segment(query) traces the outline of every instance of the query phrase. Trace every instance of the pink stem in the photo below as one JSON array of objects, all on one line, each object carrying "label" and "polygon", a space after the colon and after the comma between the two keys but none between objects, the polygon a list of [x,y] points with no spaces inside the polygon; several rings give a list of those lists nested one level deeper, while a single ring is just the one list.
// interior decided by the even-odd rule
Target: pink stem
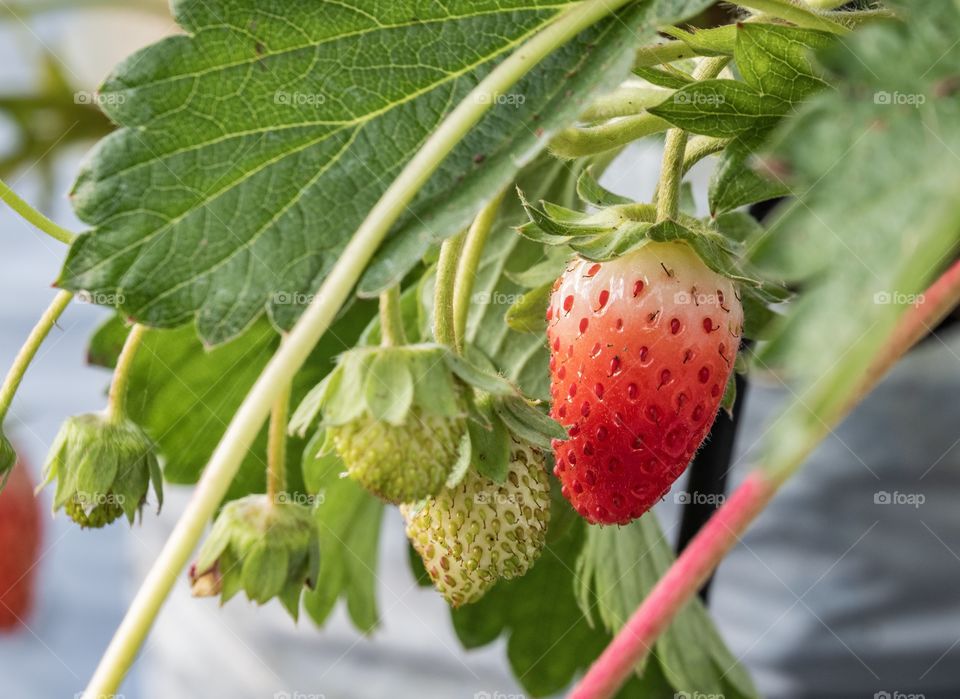
[{"label": "pink stem", "polygon": [[636,665],[648,652],[657,638],[687,601],[694,595],[726,553],[731,549],[746,526],[765,506],[776,490],[776,486],[756,470],[750,474],[722,508],[718,510],[684,550],[673,565],[657,583],[641,605],[602,654],[593,664],[571,695],[571,699],[598,699],[611,697],[623,683]]},{"label": "pink stem", "polygon": [[[636,666],[649,652],[656,640],[676,615],[695,594],[752,521],[769,502],[782,482],[757,469],[750,473],[741,485],[694,538],[656,585],[571,693],[570,699],[610,699],[623,684]],[[901,356],[945,316],[960,301],[960,260],[949,268],[902,317],[886,345],[865,373],[861,391],[857,391],[849,407],[857,403]]]}]

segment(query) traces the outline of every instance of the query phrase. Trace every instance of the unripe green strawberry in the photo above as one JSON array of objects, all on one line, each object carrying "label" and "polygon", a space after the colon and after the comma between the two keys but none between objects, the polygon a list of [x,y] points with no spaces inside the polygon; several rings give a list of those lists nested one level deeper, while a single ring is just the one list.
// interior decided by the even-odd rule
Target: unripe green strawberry
[{"label": "unripe green strawberry", "polygon": [[467,409],[464,385],[448,365],[449,350],[441,345],[421,345],[356,348],[340,355],[336,369],[304,399],[291,421],[292,430],[303,434],[320,413],[327,436],[321,454],[336,450],[348,475],[383,500],[395,504],[420,500],[438,493],[446,484],[459,457],[460,446],[465,434]]},{"label": "unripe green strawberry", "polygon": [[437,588],[454,608],[477,601],[500,579],[509,579],[524,575],[542,551],[549,517],[550,490],[542,452],[511,437],[512,441],[508,473],[503,483],[498,483],[470,470],[459,484],[420,504],[400,506],[407,523],[406,532]]},{"label": "unripe green strawberry", "polygon": [[97,413],[71,417],[64,423],[52,446],[45,469],[45,486],[56,479],[57,485],[53,503],[54,511],[62,509],[83,528],[101,528],[125,514],[131,524],[146,502],[147,491],[152,483],[159,507],[162,502],[162,481],[154,443],[140,426],[127,418],[113,421],[104,414]]},{"label": "unripe green strawberry", "polygon": [[274,500],[267,495],[258,494],[231,501],[224,506],[199,552],[197,560],[189,571],[192,591],[195,596],[220,596],[224,603],[243,589],[250,600],[262,604],[276,596],[295,619],[298,615],[300,598],[304,586],[312,588],[318,579],[319,549],[316,522],[309,507],[280,499]]},{"label": "unripe green strawberry", "polygon": [[383,499],[393,503],[410,502],[438,492],[444,485],[457,458],[459,445],[466,425],[464,418],[429,415],[417,408],[412,408],[403,426],[395,426],[366,415],[343,425],[330,427],[330,434],[337,452],[347,469],[348,475],[370,491]]}]

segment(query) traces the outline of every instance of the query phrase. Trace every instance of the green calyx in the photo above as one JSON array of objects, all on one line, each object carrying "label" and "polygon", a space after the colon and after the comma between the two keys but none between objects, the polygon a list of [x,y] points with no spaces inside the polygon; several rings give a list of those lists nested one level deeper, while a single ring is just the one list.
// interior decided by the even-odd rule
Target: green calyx
[{"label": "green calyx", "polygon": [[618,258],[652,243],[674,243],[689,246],[709,269],[736,282],[744,305],[747,309],[746,337],[762,340],[761,333],[774,314],[769,307],[789,298],[789,292],[779,284],[760,279],[749,255],[754,243],[763,233],[762,227],[745,212],[728,212],[713,218],[700,219],[683,212],[657,222],[655,206],[633,202],[602,187],[587,168],[580,176],[577,189],[582,200],[598,210],[586,213],[542,201],[535,205],[520,197],[530,220],[516,230],[528,239],[566,251],[568,255],[548,258],[548,263],[523,283],[530,288],[506,313],[507,325],[519,332],[543,332],[544,315],[552,288],[552,280],[562,273],[571,252],[586,260],[602,262]]},{"label": "green calyx", "polygon": [[223,604],[243,589],[250,601],[262,604],[277,597],[294,619],[298,618],[301,595],[304,587],[313,589],[317,580],[319,564],[319,548],[316,522],[310,508],[293,502],[273,501],[268,495],[256,494],[232,501],[225,505],[217,518],[190,571],[191,588],[195,596],[220,596]]},{"label": "green calyx", "polygon": [[307,395],[291,419],[290,430],[301,436],[318,421],[326,434],[320,454],[336,452],[349,476],[385,501],[397,504],[419,501],[457,484],[471,467],[485,476],[502,483],[508,469],[510,436],[547,449],[552,438],[564,438],[563,429],[522,396],[516,387],[496,372],[483,357],[469,351],[467,358],[440,344],[424,343],[415,345],[357,348],[342,354],[335,369]]},{"label": "green calyx", "polygon": [[0,491],[2,491],[5,484],[17,461],[17,455],[15,450],[10,442],[2,431],[0,431]]},{"label": "green calyx", "polygon": [[112,422],[104,414],[92,413],[68,418],[61,428],[50,451],[44,470],[44,487],[56,479],[57,483],[53,504],[53,512],[62,509],[83,528],[100,528],[125,515],[131,524],[146,502],[148,490],[152,484],[159,508],[162,504],[162,479],[154,443],[139,425],[126,418]]}]

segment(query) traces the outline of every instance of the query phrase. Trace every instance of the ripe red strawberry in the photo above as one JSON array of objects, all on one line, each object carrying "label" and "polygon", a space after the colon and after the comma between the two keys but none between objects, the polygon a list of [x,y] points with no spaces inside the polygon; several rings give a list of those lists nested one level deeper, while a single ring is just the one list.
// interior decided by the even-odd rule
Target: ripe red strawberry
[{"label": "ripe red strawberry", "polygon": [[552,417],[569,428],[569,440],[554,440],[555,473],[561,480],[563,494],[581,515],[592,523],[623,524],[642,515],[665,494],[673,482],[682,474],[713,423],[733,365],[742,332],[743,312],[732,281],[708,269],[690,247],[682,243],[650,243],[622,257],[602,263],[575,259],[556,282],[547,313],[552,385]]},{"label": "ripe red strawberry", "polygon": [[41,539],[41,514],[38,500],[34,497],[33,484],[25,466],[21,462],[13,468],[5,488],[0,494],[0,631],[12,630],[20,626],[28,616],[33,604],[35,585],[35,575]]}]

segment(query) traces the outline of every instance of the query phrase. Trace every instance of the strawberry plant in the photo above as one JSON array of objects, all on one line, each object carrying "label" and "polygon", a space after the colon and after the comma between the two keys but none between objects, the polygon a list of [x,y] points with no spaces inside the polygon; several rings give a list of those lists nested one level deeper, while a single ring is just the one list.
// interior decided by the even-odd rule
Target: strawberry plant
[{"label": "strawberry plant", "polygon": [[[2,418],[39,347],[75,294],[116,310],[90,341],[91,362],[114,370],[104,412],[66,418],[45,469],[55,505],[83,527],[149,525],[167,482],[196,488],[85,691],[90,698],[115,694],[176,580],[188,575],[195,595],[281,604],[296,620],[302,611],[320,628],[341,601],[360,632],[374,632],[380,619],[374,584],[380,547],[409,547],[413,572],[448,601],[453,629],[466,649],[507,638],[508,663],[534,697],[569,690],[580,699],[701,694],[755,698],[756,687],[722,640],[697,592],[740,535],[814,448],[895,362],[960,300],[960,268],[950,265],[960,239],[960,43],[960,8],[950,0],[922,4],[755,0],[712,9],[708,0],[624,0],[457,2],[174,0],[172,12],[183,32],[147,47],[118,65],[100,88],[98,103],[113,126],[88,155],[69,196],[85,230],[60,228],[2,184],[0,197],[34,226],[67,245],[55,296],[0,387]],[[760,463],[676,558],[652,510],[702,449],[719,411],[737,414],[736,375],[774,374],[795,397],[768,429]],[[638,202],[601,184],[606,167],[642,138],[662,138],[663,154],[656,192]],[[699,215],[684,177],[707,157],[714,163],[705,215]],[[10,479],[4,499],[24,499],[13,447],[0,432],[0,475]],[[381,534],[383,513],[398,506],[408,539]],[[775,213],[760,222],[745,207],[775,200]]]}]

